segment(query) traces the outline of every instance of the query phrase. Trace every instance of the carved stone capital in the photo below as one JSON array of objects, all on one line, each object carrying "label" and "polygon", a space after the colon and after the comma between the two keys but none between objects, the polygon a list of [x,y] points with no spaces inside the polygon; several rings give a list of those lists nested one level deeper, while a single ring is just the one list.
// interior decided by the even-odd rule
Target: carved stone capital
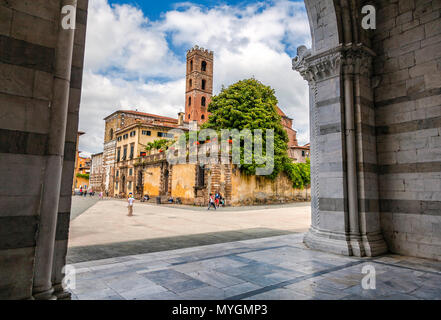
[{"label": "carved stone capital", "polygon": [[372,63],[374,54],[365,47],[350,47],[345,49],[344,53],[343,66],[343,70],[344,74],[349,74],[362,75],[368,77],[370,77],[372,73]]},{"label": "carved stone capital", "polygon": [[312,51],[304,46],[300,46],[297,50],[297,56],[292,60],[293,66],[292,65],[293,70],[298,71],[302,76],[306,80],[311,84],[325,79],[344,74],[349,75],[357,74],[370,77],[372,70],[372,59],[375,54],[368,48],[361,46],[352,46],[344,47],[342,46],[316,55],[312,55]]},{"label": "carved stone capital", "polygon": [[306,80],[310,83],[314,83],[332,77],[339,75],[341,72],[341,52],[335,51],[325,53],[313,56],[310,49],[308,49],[304,46],[300,46],[297,50],[297,56],[293,60],[293,69],[299,72],[305,80]]}]

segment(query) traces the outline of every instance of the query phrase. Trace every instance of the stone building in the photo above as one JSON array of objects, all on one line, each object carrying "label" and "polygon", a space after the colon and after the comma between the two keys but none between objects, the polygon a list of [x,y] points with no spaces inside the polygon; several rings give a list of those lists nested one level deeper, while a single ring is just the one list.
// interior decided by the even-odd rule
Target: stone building
[{"label": "stone building", "polygon": [[140,198],[143,194],[142,189],[139,188],[143,177],[138,174],[140,181],[136,180],[135,171],[135,167],[140,160],[148,154],[159,153],[155,150],[146,151],[146,148],[149,142],[161,139],[174,139],[178,138],[168,131],[175,129],[187,130],[182,122],[184,115],[181,113],[177,123],[163,121],[159,115],[154,119],[147,121],[138,119],[133,123],[115,132],[116,142],[116,155],[114,173],[115,171],[114,182],[114,195],[125,197],[130,193],[136,194]]},{"label": "stone building", "polygon": [[104,177],[103,156],[103,152],[92,155],[91,158],[90,179],[90,187],[91,187],[93,191],[98,192],[105,191],[104,184]]},{"label": "stone building", "polygon": [[[312,227],[304,241],[310,248],[347,255],[376,256],[388,252],[441,260],[441,184],[440,110],[441,106],[441,2],[437,0],[399,0],[305,0],[312,38],[312,48],[300,47],[293,66],[310,84],[312,191]],[[82,80],[88,0],[35,0],[31,1],[0,1],[0,111],[0,175],[5,183],[0,184],[0,299],[64,299],[70,296],[61,286],[66,258]],[[363,30],[361,9],[366,4],[373,4],[377,9],[377,29]],[[71,5],[77,8],[75,29],[61,29],[61,7]],[[18,171],[23,178],[17,180]]]},{"label": "stone building", "polygon": [[178,119],[135,111],[127,110],[118,110],[105,118],[105,131],[104,140],[103,163],[103,168],[105,176],[104,179],[104,191],[110,195],[108,196],[114,196],[114,187],[116,147],[117,143],[116,134],[117,131],[134,123],[138,120],[148,123],[154,122],[158,124],[177,126],[178,122]]}]

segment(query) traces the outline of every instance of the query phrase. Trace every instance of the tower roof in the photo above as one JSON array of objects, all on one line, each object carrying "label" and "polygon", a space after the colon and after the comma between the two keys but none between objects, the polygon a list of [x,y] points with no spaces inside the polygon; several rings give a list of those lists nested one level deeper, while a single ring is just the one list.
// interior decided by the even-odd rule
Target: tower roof
[{"label": "tower roof", "polygon": [[213,59],[214,54],[213,51],[208,50],[198,46],[199,45],[195,45],[195,46],[187,51],[187,57],[197,54],[201,55],[207,57],[205,58]]}]

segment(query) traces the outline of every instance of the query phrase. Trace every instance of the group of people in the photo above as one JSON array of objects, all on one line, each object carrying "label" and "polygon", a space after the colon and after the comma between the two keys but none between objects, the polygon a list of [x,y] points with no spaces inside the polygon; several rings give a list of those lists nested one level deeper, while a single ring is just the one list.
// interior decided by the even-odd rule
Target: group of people
[{"label": "group of people", "polygon": [[[207,211],[208,209],[209,211],[212,206],[215,210],[221,206],[225,206],[225,200],[219,192],[218,192],[214,194],[210,194],[209,199],[209,203]],[[130,192],[127,200],[128,204],[128,215],[129,217],[133,216],[133,204],[135,200],[134,195]],[[148,201],[150,197],[148,195],[144,195],[141,201],[141,202]],[[102,197],[102,193],[100,193],[100,197]]]},{"label": "group of people", "polygon": [[87,195],[88,193],[90,196],[94,196],[95,194],[95,192],[91,189],[87,190],[86,188],[84,189],[81,187],[79,191],[81,196],[82,194],[85,198]]},{"label": "group of people", "polygon": [[225,206],[225,201],[221,194],[218,192],[217,192],[213,195],[214,194],[210,194],[209,199],[208,209],[206,210],[210,210],[211,207],[214,207],[215,210],[221,206]]}]

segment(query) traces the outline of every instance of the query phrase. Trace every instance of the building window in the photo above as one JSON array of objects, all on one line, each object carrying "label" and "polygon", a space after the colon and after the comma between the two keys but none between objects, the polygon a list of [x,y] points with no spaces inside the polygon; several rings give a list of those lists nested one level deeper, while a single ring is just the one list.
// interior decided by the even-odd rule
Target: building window
[{"label": "building window", "polygon": [[117,162],[121,161],[120,160],[121,152],[121,148],[118,148],[117,153]]},{"label": "building window", "polygon": [[132,181],[128,182],[128,189],[131,190],[132,188],[132,182],[130,182]]},{"label": "building window", "polygon": [[203,116],[202,114],[201,119],[204,120],[205,118],[204,114]]},{"label": "building window", "polygon": [[130,147],[130,159],[133,159],[134,155],[134,144],[131,144]]},{"label": "building window", "polygon": [[125,145],[123,151],[123,155],[122,160],[126,160],[127,156],[127,145]]},{"label": "building window", "polygon": [[205,72],[206,70],[207,65],[206,61],[202,61],[201,67],[201,71]]},{"label": "building window", "polygon": [[128,134],[124,134],[123,137],[123,139],[128,139]]},{"label": "building window", "polygon": [[131,167],[129,170],[129,176],[132,176],[133,172],[133,170]]},{"label": "building window", "polygon": [[206,86],[206,80],[202,80],[202,90],[205,90]]},{"label": "building window", "polygon": [[190,79],[189,82],[189,87],[192,88],[192,79]]},{"label": "building window", "polygon": [[188,105],[191,106],[191,97],[189,97],[188,101]]},{"label": "building window", "polygon": [[188,113],[188,119],[192,118],[191,117],[190,113],[189,115]]},{"label": "building window", "polygon": [[114,139],[113,138],[113,136],[114,132],[112,128],[111,127],[109,134],[110,140]]},{"label": "building window", "polygon": [[143,130],[142,133],[144,135],[151,136],[151,131],[145,130]]},{"label": "building window", "polygon": [[115,187],[117,190],[118,188],[118,182],[116,182]]},{"label": "building window", "polygon": [[193,71],[193,60],[191,60],[190,63],[190,71]]},{"label": "building window", "polygon": [[116,173],[116,177],[119,177],[119,170],[117,170]]},{"label": "building window", "polygon": [[302,150],[302,157],[305,157],[305,152],[306,151]]},{"label": "building window", "polygon": [[206,106],[206,99],[207,98],[203,97],[201,99],[201,106]]},{"label": "building window", "polygon": [[119,141],[123,140],[122,139],[122,137],[120,136],[116,139]]},{"label": "building window", "polygon": [[136,131],[132,131],[131,133],[130,131],[130,135],[131,137],[136,136]]}]

